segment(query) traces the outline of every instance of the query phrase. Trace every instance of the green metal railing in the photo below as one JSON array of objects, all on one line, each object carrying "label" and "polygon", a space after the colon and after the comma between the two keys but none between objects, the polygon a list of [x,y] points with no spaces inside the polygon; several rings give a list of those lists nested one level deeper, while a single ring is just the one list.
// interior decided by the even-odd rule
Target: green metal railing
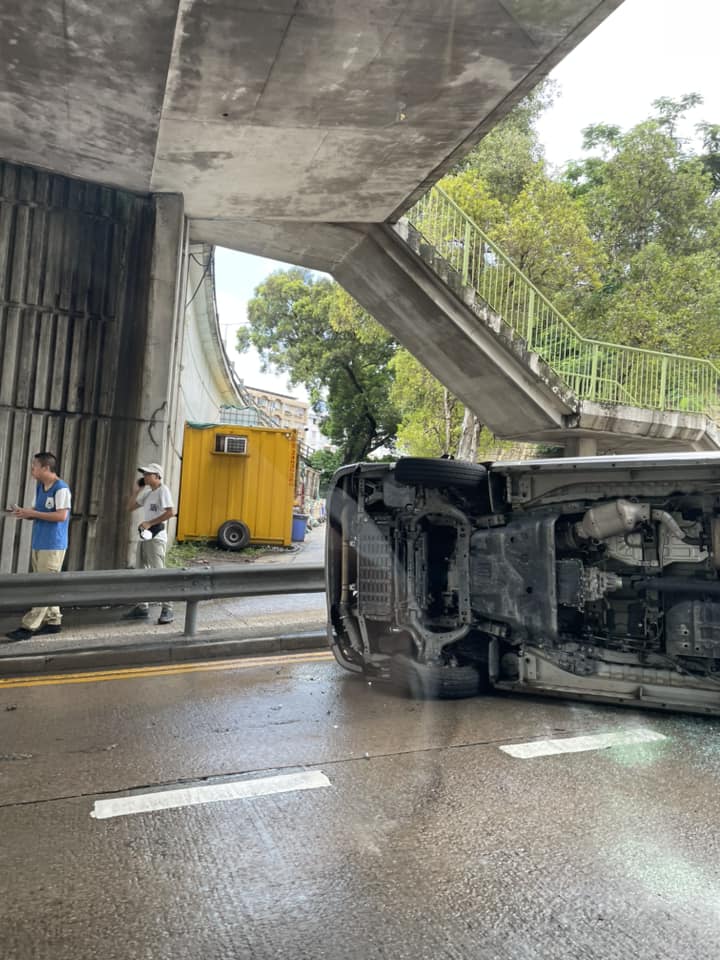
[{"label": "green metal railing", "polygon": [[528,348],[540,356],[573,391],[581,399],[665,410],[705,413],[717,420],[720,413],[720,366],[708,360],[604,342],[584,337],[574,327],[441,188],[435,187],[407,213],[407,219],[458,273],[464,285],[470,285],[491,308],[523,338]]}]

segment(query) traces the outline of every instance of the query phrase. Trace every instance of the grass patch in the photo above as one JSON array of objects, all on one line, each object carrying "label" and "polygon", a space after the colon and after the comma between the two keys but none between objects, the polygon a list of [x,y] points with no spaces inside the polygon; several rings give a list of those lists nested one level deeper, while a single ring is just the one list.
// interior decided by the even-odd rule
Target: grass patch
[{"label": "grass patch", "polygon": [[244,562],[255,559],[267,552],[267,547],[249,546],[239,551],[229,551],[219,547],[215,541],[186,541],[181,543],[175,543],[168,552],[166,556],[166,567],[180,568],[199,563],[212,565],[239,561]]}]

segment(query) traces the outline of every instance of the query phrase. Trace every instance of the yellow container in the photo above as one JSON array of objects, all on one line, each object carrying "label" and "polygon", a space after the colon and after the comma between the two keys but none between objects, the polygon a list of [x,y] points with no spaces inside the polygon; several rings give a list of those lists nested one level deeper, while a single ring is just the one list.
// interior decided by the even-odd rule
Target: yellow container
[{"label": "yellow container", "polygon": [[239,549],[249,543],[291,545],[293,504],[297,462],[297,431],[288,429],[226,425],[197,426],[186,423],[184,434],[183,459],[176,540],[216,539],[228,549]]}]

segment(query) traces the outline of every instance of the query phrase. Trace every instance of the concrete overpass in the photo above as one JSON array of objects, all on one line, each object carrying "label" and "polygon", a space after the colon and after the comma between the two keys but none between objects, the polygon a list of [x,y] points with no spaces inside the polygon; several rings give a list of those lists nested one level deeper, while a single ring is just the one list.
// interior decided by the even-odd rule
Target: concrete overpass
[{"label": "concrete overpass", "polygon": [[185,214],[212,234],[212,223],[222,224],[222,236],[211,236],[212,242],[245,242],[244,219],[300,222],[383,222],[408,205],[455,162],[621,1],[613,0],[363,0],[142,0],[122,6],[113,0],[69,0],[58,6],[6,0],[0,13],[4,53],[2,67],[0,157],[140,193],[182,194]]},{"label": "concrete overpass", "polygon": [[[42,446],[56,446],[77,494],[72,566],[113,566],[123,563],[127,545],[119,503],[139,456],[165,460],[171,481],[177,483],[179,458],[174,439],[185,413],[180,393],[186,320],[189,242],[217,243],[331,271],[365,304],[370,272],[379,255],[371,226],[395,220],[613,9],[621,0],[447,0],[241,0],[144,0],[123,6],[108,0],[69,0],[57,6],[8,0],[0,12],[0,167],[1,453],[0,495],[11,501],[21,495],[28,455]],[[3,564],[21,567],[27,562],[27,542],[4,531]]]}]

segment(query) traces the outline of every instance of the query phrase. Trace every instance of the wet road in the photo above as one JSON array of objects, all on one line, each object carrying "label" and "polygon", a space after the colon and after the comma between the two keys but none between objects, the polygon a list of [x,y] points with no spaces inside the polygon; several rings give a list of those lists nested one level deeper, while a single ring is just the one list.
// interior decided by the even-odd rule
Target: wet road
[{"label": "wet road", "polygon": [[[4,683],[0,688],[0,952],[3,960],[128,960],[360,958],[498,958],[613,958],[717,958],[720,951],[720,891],[718,789],[720,782],[720,721],[514,697],[428,704],[408,702],[387,688],[346,675],[323,653],[275,659],[152,668],[86,677]],[[652,742],[518,760],[500,746],[586,735],[660,735]],[[129,796],[145,810],[127,814],[119,805]],[[243,792],[288,788],[287,792],[242,797]]]}]

